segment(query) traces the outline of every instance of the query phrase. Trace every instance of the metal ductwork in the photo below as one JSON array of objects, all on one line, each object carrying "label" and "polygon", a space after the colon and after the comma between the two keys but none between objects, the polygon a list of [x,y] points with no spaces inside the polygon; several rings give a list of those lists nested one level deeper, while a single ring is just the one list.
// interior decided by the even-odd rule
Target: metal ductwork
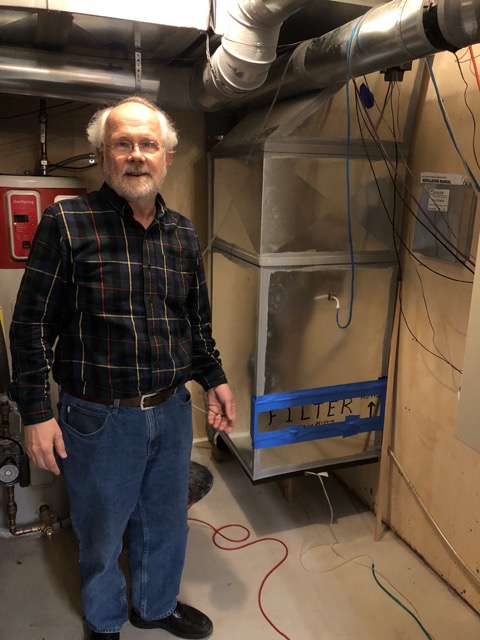
[{"label": "metal ductwork", "polygon": [[274,61],[279,31],[283,21],[306,4],[309,0],[240,0],[230,15],[230,22],[219,47],[208,62],[192,67],[179,67],[143,65],[140,84],[132,61],[79,56],[74,54],[0,47],[0,92],[70,99],[91,102],[111,102],[138,92],[156,98],[165,109],[212,111],[247,101],[263,102],[280,88],[279,100],[345,81],[348,63],[351,76],[357,76],[399,65],[445,50],[456,50],[480,41],[480,0],[396,0],[369,10],[360,19],[348,23],[320,37],[303,42],[290,54],[286,54]]},{"label": "metal ductwork", "polygon": [[280,28],[286,19],[312,0],[240,0],[229,12],[229,22],[222,39],[222,43],[207,63],[190,68],[174,67],[159,67],[142,64],[140,83],[138,79],[138,71],[130,60],[84,57],[63,52],[60,56],[45,51],[0,47],[0,92],[70,99],[93,102],[113,102],[138,92],[156,99],[166,108],[197,110],[215,110],[263,84],[272,63],[275,59]]},{"label": "metal ductwork", "polygon": [[221,45],[212,57],[210,65],[205,65],[201,72],[201,83],[195,82],[199,92],[194,98],[206,109],[215,108],[219,102],[225,100],[230,102],[239,96],[256,89],[263,85],[266,79],[271,65],[276,58],[276,50],[281,26],[288,17],[312,0],[265,0],[261,3],[254,0],[242,0],[229,12],[230,20],[229,25],[223,36]]},{"label": "metal ductwork", "polygon": [[357,77],[410,62],[441,51],[455,51],[480,41],[480,0],[394,0],[390,3],[371,9],[362,17],[330,32],[321,37],[306,41],[299,45],[291,55],[280,57],[272,67],[267,81],[255,95],[256,102],[267,102],[278,90],[278,100],[346,81],[347,73],[352,77]]}]

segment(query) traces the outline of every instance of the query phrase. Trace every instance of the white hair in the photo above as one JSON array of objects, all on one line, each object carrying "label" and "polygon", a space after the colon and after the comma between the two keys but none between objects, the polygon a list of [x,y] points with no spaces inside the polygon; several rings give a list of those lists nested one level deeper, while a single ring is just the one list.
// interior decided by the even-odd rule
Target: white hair
[{"label": "white hair", "polygon": [[129,103],[136,103],[141,104],[149,108],[157,114],[163,136],[163,140],[166,152],[172,152],[178,143],[178,134],[172,121],[168,115],[162,110],[155,106],[155,104],[148,100],[138,96],[134,96],[124,99],[115,105],[99,109],[92,117],[86,129],[87,138],[94,149],[98,149],[102,147],[104,142],[105,123],[112,110],[119,106]]}]

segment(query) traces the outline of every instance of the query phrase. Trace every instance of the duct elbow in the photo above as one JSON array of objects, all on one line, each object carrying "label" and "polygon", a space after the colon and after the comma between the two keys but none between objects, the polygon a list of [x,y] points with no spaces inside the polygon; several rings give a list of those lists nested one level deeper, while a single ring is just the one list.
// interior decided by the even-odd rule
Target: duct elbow
[{"label": "duct elbow", "polygon": [[271,66],[275,59],[280,30],[285,19],[307,4],[311,0],[278,0],[258,3],[253,0],[241,0],[229,11],[230,23],[222,39],[222,44],[212,56],[210,74],[212,83],[223,98],[231,99],[250,91],[257,89],[264,84]]},{"label": "duct elbow", "polygon": [[221,94],[228,98],[233,98],[238,95],[258,88],[265,82],[272,61],[271,60],[240,58],[237,52],[230,52],[224,48],[219,56],[212,60],[211,76],[214,84]]}]

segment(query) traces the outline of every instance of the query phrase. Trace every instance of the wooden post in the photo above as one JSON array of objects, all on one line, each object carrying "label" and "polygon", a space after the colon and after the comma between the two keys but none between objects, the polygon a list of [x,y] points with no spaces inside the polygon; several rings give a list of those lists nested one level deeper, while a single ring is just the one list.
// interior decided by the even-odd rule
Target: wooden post
[{"label": "wooden post", "polygon": [[376,518],[375,527],[375,541],[379,540],[381,536],[383,517],[388,490],[389,453],[388,453],[392,428],[393,410],[393,398],[395,382],[395,375],[399,330],[399,326],[401,303],[401,282],[399,282],[397,289],[396,301],[390,346],[388,370],[387,375],[387,385],[385,399],[385,406],[384,423],[381,452],[379,476],[379,481],[375,504],[375,514]]}]

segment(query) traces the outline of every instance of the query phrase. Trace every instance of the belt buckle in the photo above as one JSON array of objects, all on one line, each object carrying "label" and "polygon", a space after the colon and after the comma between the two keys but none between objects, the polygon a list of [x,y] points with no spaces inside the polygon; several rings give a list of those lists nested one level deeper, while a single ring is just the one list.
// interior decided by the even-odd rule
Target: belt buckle
[{"label": "belt buckle", "polygon": [[154,396],[158,394],[158,391],[157,391],[146,394],[143,394],[140,398],[140,406],[141,410],[146,410],[154,408],[152,407],[144,406],[144,400]]}]

